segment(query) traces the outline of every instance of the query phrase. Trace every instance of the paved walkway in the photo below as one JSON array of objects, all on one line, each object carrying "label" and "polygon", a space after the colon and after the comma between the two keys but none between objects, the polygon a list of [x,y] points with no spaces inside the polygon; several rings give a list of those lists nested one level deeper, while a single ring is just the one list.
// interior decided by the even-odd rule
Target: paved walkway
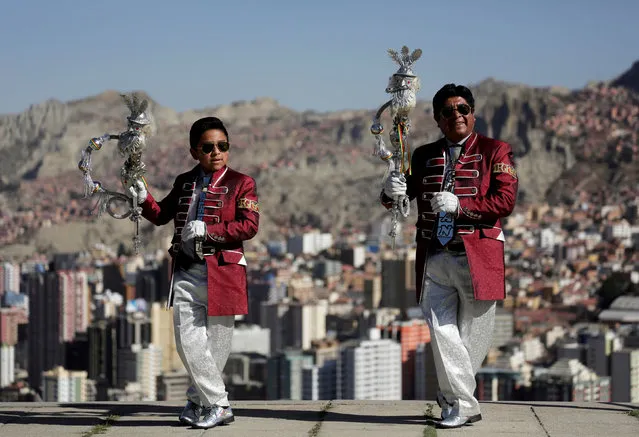
[{"label": "paved walkway", "polygon": [[176,419],[183,403],[169,402],[151,402],[145,403],[103,402],[71,404],[41,403],[0,403],[0,437],[90,437],[100,435],[108,437],[134,436],[139,437],[225,436],[234,437],[343,437],[429,437],[438,435],[544,437],[577,436],[639,437],[639,405],[591,403],[520,403],[512,402],[482,403],[483,420],[472,425],[452,430],[436,429],[429,416],[438,416],[440,411],[436,404],[419,401],[280,401],[274,402],[242,401],[233,404],[237,420],[233,424],[208,430],[200,430],[181,426]]}]

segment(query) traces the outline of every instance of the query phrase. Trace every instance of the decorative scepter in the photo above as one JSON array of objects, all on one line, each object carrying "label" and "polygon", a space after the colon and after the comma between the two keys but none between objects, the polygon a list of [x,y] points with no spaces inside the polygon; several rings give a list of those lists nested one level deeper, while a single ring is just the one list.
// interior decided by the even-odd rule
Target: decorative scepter
[{"label": "decorative scepter", "polygon": [[[117,135],[107,133],[89,140],[88,146],[84,149],[78,167],[84,174],[85,198],[89,198],[95,195],[99,198],[94,209],[97,209],[99,217],[105,211],[114,218],[119,219],[130,218],[135,224],[135,233],[133,240],[135,253],[138,254],[141,243],[139,236],[139,223],[141,219],[142,208],[138,205],[135,191],[131,193],[129,188],[135,185],[136,180],[142,180],[146,186],[145,173],[145,165],[142,161],[142,154],[146,148],[146,140],[153,134],[154,128],[151,115],[148,110],[148,101],[141,98],[136,92],[129,95],[121,95],[131,114],[127,117],[128,125],[127,130]],[[104,144],[111,140],[118,140],[117,144],[119,153],[125,160],[120,170],[120,179],[125,193],[116,192],[104,188],[100,182],[91,178],[91,155],[93,151],[100,150]],[[118,212],[117,206],[122,203],[126,204],[128,208],[125,212]]]},{"label": "decorative scepter", "polygon": [[[389,164],[383,180],[392,174],[399,174],[401,179],[405,181],[404,172],[411,173],[410,163],[411,159],[410,148],[407,139],[411,126],[409,116],[410,111],[416,106],[416,95],[420,88],[420,79],[412,72],[412,64],[422,56],[422,49],[417,49],[410,53],[407,46],[403,46],[400,53],[392,49],[388,49],[389,56],[399,65],[399,69],[390,78],[386,91],[393,97],[378,109],[370,129],[376,140],[374,154]],[[392,214],[392,225],[389,235],[392,239],[392,246],[394,250],[397,225],[399,214],[406,218],[410,211],[410,201],[406,194],[393,199]],[[385,131],[380,121],[382,114],[389,105],[393,126],[389,134],[390,141],[394,151],[390,151],[386,146],[381,134]]]}]

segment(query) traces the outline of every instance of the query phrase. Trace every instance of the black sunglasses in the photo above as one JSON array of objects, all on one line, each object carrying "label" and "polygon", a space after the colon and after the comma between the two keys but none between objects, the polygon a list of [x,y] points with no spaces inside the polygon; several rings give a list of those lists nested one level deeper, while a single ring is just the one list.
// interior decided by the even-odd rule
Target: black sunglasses
[{"label": "black sunglasses", "polygon": [[441,116],[445,118],[449,118],[453,116],[455,109],[461,115],[465,116],[471,113],[471,107],[467,104],[462,103],[457,105],[449,106],[445,106],[441,111]]},{"label": "black sunglasses", "polygon": [[217,143],[202,143],[201,146],[201,153],[203,154],[207,154],[213,151],[214,147],[217,146],[217,147],[220,152],[224,152],[228,151],[230,147],[230,143],[226,141],[221,141]]}]

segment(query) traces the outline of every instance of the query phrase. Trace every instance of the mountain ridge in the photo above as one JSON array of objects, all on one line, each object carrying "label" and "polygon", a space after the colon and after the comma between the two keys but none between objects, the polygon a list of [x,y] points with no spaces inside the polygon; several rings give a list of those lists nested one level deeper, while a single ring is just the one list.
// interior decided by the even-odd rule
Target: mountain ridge
[{"label": "mountain ridge", "polygon": [[[310,224],[336,232],[343,228],[363,230],[386,215],[376,201],[385,164],[371,155],[374,141],[369,129],[376,108],[321,112],[309,110],[298,111],[282,106],[275,98],[265,97],[179,112],[161,105],[145,92],[157,124],[157,135],[151,138],[144,159],[152,192],[159,197],[171,187],[174,177],[195,164],[188,155],[188,128],[200,116],[215,115],[223,119],[229,130],[233,146],[229,166],[252,175],[257,181],[263,213],[263,223],[258,239],[276,238]],[[46,251],[56,250],[56,242],[42,241],[42,226],[21,223],[22,232],[11,238],[15,218],[30,211],[53,227],[75,221],[87,223],[89,233],[112,218],[97,219],[89,215],[90,202],[81,198],[82,178],[77,166],[81,150],[90,138],[106,132],[115,133],[124,129],[128,111],[116,90],[107,90],[99,94],[67,102],[51,99],[31,106],[23,113],[0,116],[0,150],[6,158],[0,164],[0,203],[3,232],[10,235],[0,240],[1,247],[20,244]],[[488,78],[470,87],[476,98],[477,131],[511,143],[518,165],[522,202],[539,202],[557,198],[548,192],[552,184],[565,186],[568,191],[575,183],[556,184],[580,159],[580,139],[558,133],[557,128],[548,126],[563,118],[571,119],[574,102],[589,102],[591,89],[570,90],[554,87],[535,87]],[[409,139],[412,148],[437,139],[440,135],[433,119],[430,101],[420,99],[411,117],[413,126]],[[95,176],[112,189],[119,189],[117,174],[121,161],[114,147],[105,147],[95,154]],[[101,237],[106,244],[128,243],[129,236],[114,230],[113,238]],[[150,239],[169,234],[170,230],[157,230],[145,224],[144,231]],[[39,190],[43,184],[56,186],[46,201],[40,198]],[[624,78],[623,92],[636,99],[631,82]],[[386,113],[383,124],[388,127],[392,124]],[[121,223],[113,228],[127,229]],[[84,242],[69,246],[81,248]]]}]

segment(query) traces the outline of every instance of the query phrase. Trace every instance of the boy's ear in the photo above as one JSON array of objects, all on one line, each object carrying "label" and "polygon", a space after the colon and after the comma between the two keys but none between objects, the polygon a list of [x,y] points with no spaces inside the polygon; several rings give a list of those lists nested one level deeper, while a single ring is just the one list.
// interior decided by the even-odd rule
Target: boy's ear
[{"label": "boy's ear", "polygon": [[193,159],[198,160],[198,157],[197,150],[190,148],[190,153]]}]

